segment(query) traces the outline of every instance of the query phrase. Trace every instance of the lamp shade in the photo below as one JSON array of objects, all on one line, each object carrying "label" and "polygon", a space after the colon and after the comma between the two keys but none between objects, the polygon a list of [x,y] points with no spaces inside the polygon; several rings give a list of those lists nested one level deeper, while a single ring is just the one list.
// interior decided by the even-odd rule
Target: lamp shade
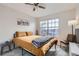
[{"label": "lamp shade", "polygon": [[69,26],[73,25],[77,25],[78,24],[78,20],[69,20],[68,23]]}]

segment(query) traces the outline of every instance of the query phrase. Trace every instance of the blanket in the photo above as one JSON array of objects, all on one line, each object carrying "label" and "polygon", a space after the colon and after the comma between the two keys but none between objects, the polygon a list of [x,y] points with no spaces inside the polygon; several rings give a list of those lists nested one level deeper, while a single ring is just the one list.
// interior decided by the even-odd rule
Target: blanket
[{"label": "blanket", "polygon": [[45,37],[36,38],[36,39],[32,41],[32,43],[36,48],[40,48],[41,47],[52,39],[54,38],[50,36],[43,36]]}]

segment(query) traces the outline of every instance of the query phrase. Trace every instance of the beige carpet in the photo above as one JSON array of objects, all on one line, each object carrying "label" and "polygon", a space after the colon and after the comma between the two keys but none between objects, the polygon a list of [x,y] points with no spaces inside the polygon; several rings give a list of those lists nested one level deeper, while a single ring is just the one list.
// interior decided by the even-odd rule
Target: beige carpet
[{"label": "beige carpet", "polygon": [[[68,56],[69,55],[68,52],[68,48],[67,47],[63,48],[65,47],[60,48],[60,46],[57,46],[57,49],[55,51],[54,45],[48,52],[46,55],[47,56]],[[21,55],[22,53],[22,52],[20,48],[15,48],[17,49],[14,49],[11,51],[5,53],[1,56],[23,56]],[[33,55],[27,52],[25,52],[24,56],[33,56]],[[6,50],[7,50],[7,49],[6,48]]]}]

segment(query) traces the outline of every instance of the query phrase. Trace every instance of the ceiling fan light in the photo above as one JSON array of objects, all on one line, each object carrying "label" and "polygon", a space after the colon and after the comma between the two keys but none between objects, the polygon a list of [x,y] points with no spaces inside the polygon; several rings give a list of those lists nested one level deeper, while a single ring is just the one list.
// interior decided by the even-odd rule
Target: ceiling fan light
[{"label": "ceiling fan light", "polygon": [[35,7],[34,6],[33,11],[35,11]]}]

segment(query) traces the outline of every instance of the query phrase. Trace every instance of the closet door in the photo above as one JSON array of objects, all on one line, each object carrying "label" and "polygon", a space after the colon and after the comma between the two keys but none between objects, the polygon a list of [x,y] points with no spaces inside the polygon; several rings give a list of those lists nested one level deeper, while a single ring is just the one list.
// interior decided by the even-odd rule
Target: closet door
[{"label": "closet door", "polygon": [[76,42],[79,43],[79,29],[75,29],[76,38]]}]

